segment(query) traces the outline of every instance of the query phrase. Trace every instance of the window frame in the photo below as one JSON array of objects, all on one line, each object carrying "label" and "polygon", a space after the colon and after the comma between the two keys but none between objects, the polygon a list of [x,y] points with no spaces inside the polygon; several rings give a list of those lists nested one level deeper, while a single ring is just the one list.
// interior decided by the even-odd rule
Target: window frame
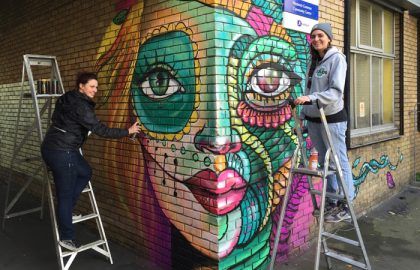
[{"label": "window frame", "polygon": [[[353,100],[349,99],[348,103],[349,107],[349,117],[354,117],[354,126],[357,126],[356,105],[357,107],[357,90],[355,92],[352,84],[357,81],[357,55],[367,55],[369,58],[370,77],[372,77],[372,58],[376,57],[380,58],[380,68],[381,105],[382,120],[383,118],[384,99],[383,90],[383,65],[384,59],[388,59],[392,60],[392,96],[393,94],[392,110],[393,118],[392,123],[377,125],[373,125],[372,100],[372,79],[369,83],[369,127],[359,128],[353,128],[350,122],[348,126],[350,138],[354,138],[384,132],[398,130],[396,110],[396,80],[395,76],[397,55],[396,48],[397,39],[396,34],[396,22],[397,17],[395,11],[386,8],[374,1],[360,0],[354,0],[355,8],[355,25],[354,45],[352,44],[351,35],[349,34],[348,56],[350,60],[349,76],[353,71],[353,78],[348,80],[349,84],[348,91],[354,91],[353,96]],[[360,3],[369,5],[370,19],[370,43],[372,46],[373,38],[372,32],[373,26],[372,11],[375,7],[381,10],[381,48],[374,47],[361,44],[360,33]],[[385,53],[385,47],[384,33],[385,27],[385,11],[392,13],[392,33],[393,37],[392,48],[392,53]],[[348,15],[352,20],[351,13],[352,0],[348,0],[349,6]],[[352,31],[351,24],[349,22],[349,30]]]}]

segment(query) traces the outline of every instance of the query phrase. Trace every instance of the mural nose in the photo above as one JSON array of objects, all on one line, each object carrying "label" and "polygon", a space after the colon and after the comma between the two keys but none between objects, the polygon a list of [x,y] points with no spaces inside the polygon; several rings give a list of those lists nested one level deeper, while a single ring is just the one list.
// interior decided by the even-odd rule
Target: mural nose
[{"label": "mural nose", "polygon": [[197,133],[194,139],[194,143],[197,149],[204,152],[204,149],[214,154],[219,155],[223,155],[227,153],[233,153],[238,152],[241,148],[241,143],[239,134],[234,130],[230,129],[229,127],[219,128],[213,128],[206,126]]}]

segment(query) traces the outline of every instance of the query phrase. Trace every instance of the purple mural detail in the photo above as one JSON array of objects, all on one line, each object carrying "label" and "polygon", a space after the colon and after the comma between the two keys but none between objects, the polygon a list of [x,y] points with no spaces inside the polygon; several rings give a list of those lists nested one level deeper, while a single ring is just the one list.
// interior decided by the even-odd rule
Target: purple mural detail
[{"label": "purple mural detail", "polygon": [[[297,175],[293,178],[293,182],[291,188],[291,195],[287,204],[285,216],[282,226],[277,256],[280,260],[284,260],[288,254],[290,246],[288,242],[292,234],[293,223],[296,219],[300,207],[302,207],[302,199],[306,195],[308,195],[309,184],[308,184],[306,176]],[[277,229],[278,223],[280,217],[281,207],[277,207],[275,212],[273,215],[273,233],[271,234],[270,241],[271,246],[273,247],[275,239],[275,233]],[[311,203],[309,207],[313,207]]]},{"label": "purple mural detail", "polygon": [[306,143],[306,149],[308,150],[312,149],[313,145],[313,144],[309,136],[305,139]]},{"label": "purple mural detail", "polygon": [[266,16],[262,11],[262,10],[256,7],[252,7],[250,10],[246,19],[248,23],[252,26],[258,35],[261,36],[267,35],[270,33],[270,29],[273,22],[272,18]]},{"label": "purple mural detail", "polygon": [[395,183],[392,175],[391,172],[388,171],[386,174],[386,179],[388,187],[391,189],[395,187]]}]

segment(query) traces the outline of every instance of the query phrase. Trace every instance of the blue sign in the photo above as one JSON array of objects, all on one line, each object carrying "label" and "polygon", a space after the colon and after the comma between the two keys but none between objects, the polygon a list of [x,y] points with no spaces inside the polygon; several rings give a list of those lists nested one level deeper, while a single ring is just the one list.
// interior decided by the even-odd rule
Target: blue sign
[{"label": "blue sign", "polygon": [[306,1],[302,0],[285,0],[284,5],[284,12],[288,12],[292,14],[299,15],[303,17],[315,20],[318,20],[318,5],[312,4]]},{"label": "blue sign", "polygon": [[286,28],[308,33],[315,24],[318,23],[319,0],[284,0],[283,22],[283,26]]}]

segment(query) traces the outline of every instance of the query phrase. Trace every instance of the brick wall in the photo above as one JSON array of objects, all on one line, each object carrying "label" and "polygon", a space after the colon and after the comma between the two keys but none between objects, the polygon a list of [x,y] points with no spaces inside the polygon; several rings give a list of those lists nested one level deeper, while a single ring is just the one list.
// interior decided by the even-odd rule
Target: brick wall
[{"label": "brick wall", "polygon": [[[12,154],[14,129],[17,115],[23,53],[56,55],[65,87],[72,90],[76,73],[81,70],[95,70],[100,75],[97,116],[110,126],[125,128],[138,117],[143,131],[135,140],[112,140],[91,136],[85,145],[84,152],[94,171],[93,183],[108,237],[132,248],[164,268],[183,269],[225,269],[230,267],[260,269],[267,263],[273,243],[280,208],[295,138],[290,135],[290,113],[279,105],[277,99],[267,100],[255,93],[247,94],[241,92],[259,86],[251,77],[262,69],[270,75],[282,60],[281,71],[293,72],[303,77],[308,59],[308,46],[305,35],[282,29],[280,7],[273,3],[238,1],[144,1],[37,1],[23,6],[0,4],[6,18],[0,25],[1,39],[13,46],[0,52],[0,112],[1,175],[4,179]],[[351,163],[360,162],[353,170],[355,176],[360,175],[362,164],[369,163],[386,155],[391,163],[399,166],[394,170],[385,169],[367,174],[355,201],[357,212],[367,211],[398,191],[412,179],[414,167],[413,153],[414,131],[412,110],[416,100],[417,53],[413,54],[417,38],[416,20],[405,13],[404,101],[404,135],[397,139],[351,150],[349,154]],[[315,225],[306,184],[302,179],[294,179],[292,200],[287,207],[288,215],[280,243],[279,258],[286,259],[288,254],[305,251],[312,238]],[[320,21],[329,21],[333,24],[334,45],[344,48],[344,0],[320,0]],[[32,110],[30,100],[25,100],[22,127],[31,122]],[[279,115],[258,110],[263,101],[278,107]],[[15,170],[31,176],[37,165],[23,164]],[[29,156],[38,149],[35,137],[31,139],[24,152]],[[301,95],[303,81],[290,88],[292,95]],[[222,185],[231,185],[233,180],[236,191],[221,195],[226,191]],[[392,177],[397,186],[391,190],[387,184],[387,178]],[[83,198],[79,205],[80,211],[87,211],[87,201]],[[252,107],[242,99],[246,95]]]}]

